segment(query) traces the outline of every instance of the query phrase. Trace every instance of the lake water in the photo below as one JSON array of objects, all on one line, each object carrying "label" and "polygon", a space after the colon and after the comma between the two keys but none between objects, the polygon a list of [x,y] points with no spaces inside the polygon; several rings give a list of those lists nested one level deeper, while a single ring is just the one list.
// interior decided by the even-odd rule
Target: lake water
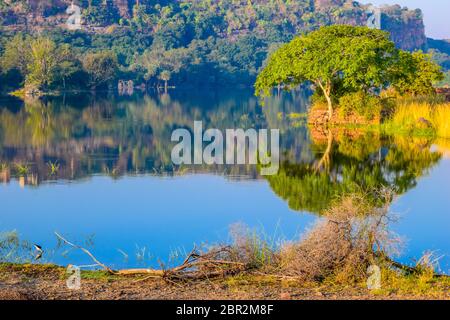
[{"label": "lake water", "polygon": [[[404,247],[398,260],[410,264],[427,250],[434,250],[441,256],[440,267],[445,273],[450,271],[450,141],[419,138],[382,136],[376,133],[349,131],[324,132],[307,128],[303,115],[309,104],[308,93],[299,91],[270,98],[262,107],[249,89],[223,92],[193,91],[176,91],[166,94],[133,95],[124,97],[83,95],[22,103],[11,99],[0,101],[0,228],[2,233],[1,260],[33,260],[34,252],[29,244],[38,244],[44,248],[45,254],[38,262],[85,265],[93,263],[83,253],[58,244],[55,230],[74,242],[88,247],[98,259],[114,268],[157,266],[161,263],[174,264],[195,245],[230,242],[229,229],[239,224],[258,231],[275,243],[297,239],[320,218],[320,214],[339,194],[385,186],[393,187],[400,194],[392,209],[400,218],[390,228],[404,239]],[[206,166],[174,167],[169,156],[175,143],[170,142],[172,130],[180,127],[192,129],[194,121],[203,121],[204,128],[280,128],[282,163],[278,176],[261,177],[256,166]]]}]

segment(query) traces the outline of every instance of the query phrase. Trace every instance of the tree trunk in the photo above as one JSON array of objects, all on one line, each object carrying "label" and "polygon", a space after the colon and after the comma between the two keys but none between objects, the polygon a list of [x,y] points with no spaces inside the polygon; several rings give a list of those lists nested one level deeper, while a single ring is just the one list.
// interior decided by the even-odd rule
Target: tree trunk
[{"label": "tree trunk", "polygon": [[326,101],[327,99],[328,109],[328,114],[329,120],[331,120],[333,115],[333,107],[332,102],[330,96],[325,93]]},{"label": "tree trunk", "polygon": [[169,81],[165,80],[165,91],[166,95],[168,91],[168,82]]},{"label": "tree trunk", "polygon": [[325,97],[327,101],[328,107],[328,120],[331,121],[333,114],[333,106],[331,98],[331,90],[332,86],[331,81],[327,81],[327,82],[324,88],[324,86],[321,81],[318,81],[316,82],[322,90]]}]

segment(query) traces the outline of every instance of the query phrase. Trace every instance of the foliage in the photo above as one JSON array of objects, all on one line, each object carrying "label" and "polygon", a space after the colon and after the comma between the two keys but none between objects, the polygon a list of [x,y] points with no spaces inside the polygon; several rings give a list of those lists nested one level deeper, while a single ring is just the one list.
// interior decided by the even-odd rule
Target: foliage
[{"label": "foliage", "polygon": [[31,59],[30,52],[29,43],[31,39],[23,34],[17,34],[6,44],[1,60],[2,68],[4,72],[12,69],[16,69],[18,71],[23,75],[26,74]]},{"label": "foliage", "polygon": [[443,76],[439,66],[431,60],[431,56],[418,52],[411,53],[396,49],[394,44],[384,32],[363,27],[344,26],[324,27],[305,35],[296,38],[276,51],[271,55],[267,64],[257,78],[255,85],[257,95],[270,95],[273,86],[282,85],[286,88],[291,88],[305,82],[312,82],[316,89],[314,96],[314,101],[326,101],[328,108],[328,119],[332,117],[335,103],[338,101],[343,115],[348,116],[352,111],[371,120],[382,112],[382,102],[376,95],[383,89],[393,86],[400,94],[417,95],[432,95],[435,91],[433,85],[438,81],[442,80]]},{"label": "foliage", "polygon": [[[48,37],[54,41],[58,47],[63,44],[70,44],[70,50],[79,62],[83,61],[86,54],[108,50],[116,54],[120,72],[116,75],[118,79],[132,80],[136,83],[145,82],[149,85],[157,86],[160,71],[153,73],[151,68],[141,67],[142,56],[153,50],[166,51],[177,50],[184,51],[185,59],[180,69],[175,71],[165,67],[171,74],[171,83],[193,86],[200,86],[252,85],[269,52],[281,44],[290,41],[295,35],[314,30],[323,25],[340,24],[360,24],[365,15],[365,7],[356,2],[349,2],[345,6],[335,5],[318,9],[311,0],[289,1],[290,0],[254,2],[243,0],[210,1],[206,0],[177,2],[169,0],[155,2],[150,0],[130,1],[81,0],[80,5],[83,9],[83,19],[86,30],[70,31],[58,27],[59,20],[65,16],[66,2],[52,1],[29,2],[23,1],[12,1],[0,9],[0,16],[6,17],[6,24],[19,25],[25,16],[31,12],[37,17],[45,17],[45,28],[39,32],[41,36]],[[80,65],[78,61],[73,66],[63,67],[70,76],[57,78],[52,85],[56,88],[87,88]],[[6,43],[18,32],[5,30],[0,40],[0,54],[2,50],[2,43]],[[17,89],[20,82],[11,74],[3,79],[7,85]],[[407,22],[411,18],[406,10],[397,7],[394,14]],[[28,36],[37,37],[37,28],[23,28]],[[21,58],[26,55],[16,55]]]},{"label": "foliage", "polygon": [[[178,71],[165,68],[172,74],[170,83],[197,86],[252,85],[267,55],[274,47],[291,40],[297,34],[307,31],[311,31],[322,25],[328,25],[336,23],[357,24],[363,19],[365,8],[356,2],[349,3],[345,6],[335,5],[318,10],[311,0],[290,1],[290,0],[254,2],[243,0],[210,1],[206,0],[193,1],[123,1],[83,0],[79,3],[83,10],[83,19],[86,30],[70,31],[58,27],[60,20],[65,17],[66,2],[55,1],[26,2],[28,1],[10,1],[0,8],[0,16],[5,16],[7,20],[6,24],[19,25],[25,16],[31,12],[38,18],[45,17],[45,27],[39,34],[50,38],[59,46],[64,43],[70,45],[71,51],[80,62],[86,54],[108,50],[115,52],[121,72],[116,76],[122,79],[138,82],[146,81],[148,85],[157,85],[160,71],[155,73],[147,71],[153,68],[140,68],[141,58],[147,51],[158,50],[170,51],[179,49],[185,51],[186,59]],[[75,87],[85,88],[86,84],[79,69],[68,77],[59,77],[53,85],[58,88]],[[6,43],[18,32],[6,30],[2,35],[0,43]],[[23,28],[30,37],[37,38],[37,28]],[[6,78],[7,83],[13,86],[18,83],[15,78]]]},{"label": "foliage", "polygon": [[107,85],[114,79],[115,79],[118,68],[118,63],[115,54],[109,51],[103,51],[96,53],[90,53],[85,56],[83,60],[83,66],[89,77],[89,86],[96,88]]},{"label": "foliage", "polygon": [[166,81],[170,80],[171,76],[180,72],[181,68],[188,63],[189,50],[184,48],[165,50],[159,46],[145,51],[138,61],[137,65],[134,67],[140,68],[144,73],[144,79],[148,81],[156,76],[160,79]]},{"label": "foliage", "polygon": [[418,51],[411,54],[407,52],[401,51],[399,53],[399,63],[395,66],[397,74],[396,73],[393,83],[394,88],[401,94],[407,94],[415,96],[418,95],[431,95],[435,93],[434,85],[435,83],[444,79],[440,66],[433,62],[431,56]]},{"label": "foliage", "polygon": [[62,81],[65,87],[65,81],[79,71],[79,66],[76,59],[72,54],[68,45],[57,46],[56,43],[47,37],[38,37],[34,39],[30,37],[18,34],[6,45],[4,53],[1,60],[4,72],[14,71],[18,72],[24,81],[26,86],[40,90],[47,90],[58,81]]},{"label": "foliage", "polygon": [[259,75],[255,85],[257,95],[262,93],[268,95],[272,87],[281,83],[290,87],[295,86],[306,81],[312,82],[322,93],[328,102],[329,115],[331,118],[333,111],[333,99],[339,98],[337,88],[342,87],[348,92],[361,90],[366,91],[382,86],[387,86],[388,73],[389,67],[393,62],[396,51],[394,43],[390,41],[387,33],[379,30],[374,30],[364,27],[340,26],[323,27],[306,35],[296,38],[288,44],[282,47],[272,55],[267,65]]},{"label": "foliage", "polygon": [[118,20],[119,14],[116,7],[111,4],[111,1],[103,1],[95,6],[91,4],[82,12],[82,16],[85,22],[90,25],[97,26],[105,26],[113,23]]},{"label": "foliage", "polygon": [[47,38],[38,38],[31,41],[30,48],[30,61],[27,67],[26,81],[25,79],[26,86],[36,87],[37,88],[46,90],[55,78],[56,69],[60,59],[64,59],[63,53],[58,50],[54,42]]},{"label": "foliage", "polygon": [[[299,211],[307,211],[322,214],[335,199],[350,193],[364,193],[371,202],[380,205],[378,195],[371,193],[371,190],[387,187],[401,194],[405,192],[416,185],[417,178],[421,176],[440,159],[440,154],[423,147],[432,144],[427,140],[421,140],[402,138],[385,139],[369,132],[357,137],[350,137],[345,134],[339,135],[333,135],[327,147],[318,142],[311,147],[316,150],[317,158],[309,163],[295,164],[287,161],[280,166],[280,172],[276,175],[266,177],[273,191],[288,202],[290,208]],[[381,157],[379,152],[389,146],[389,152]]]},{"label": "foliage", "polygon": [[439,87],[450,87],[450,71],[447,71],[444,75],[443,80],[437,83],[436,85]]},{"label": "foliage", "polygon": [[352,114],[353,113],[363,116],[368,120],[372,120],[377,116],[379,116],[383,108],[382,102],[380,98],[374,95],[366,93],[362,91],[357,92],[349,93],[342,96],[339,100],[339,110],[344,117]]}]

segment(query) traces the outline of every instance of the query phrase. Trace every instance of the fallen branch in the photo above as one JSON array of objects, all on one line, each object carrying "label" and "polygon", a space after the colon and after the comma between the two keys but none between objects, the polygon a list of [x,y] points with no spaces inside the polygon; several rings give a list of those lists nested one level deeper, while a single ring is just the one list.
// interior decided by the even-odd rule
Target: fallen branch
[{"label": "fallen branch", "polygon": [[129,276],[132,275],[147,275],[152,276],[163,277],[165,273],[165,271],[164,270],[146,269],[122,269],[124,270],[119,270],[114,272],[114,274],[119,275],[125,275]]},{"label": "fallen branch", "polygon": [[144,275],[147,278],[161,278],[167,280],[173,279],[186,280],[194,280],[229,275],[248,270],[246,264],[240,262],[218,259],[224,253],[230,253],[230,247],[219,248],[218,250],[209,252],[203,255],[199,254],[195,249],[189,254],[181,265],[168,270],[144,268],[146,269],[131,269],[113,270],[106,265],[102,263],[88,250],[71,242],[63,237],[59,233],[55,232],[56,236],[65,243],[70,246],[80,250],[87,254],[98,266],[100,266],[108,272],[115,275],[128,276]]},{"label": "fallen branch", "polygon": [[105,269],[107,271],[113,274],[116,271],[114,271],[104,264],[97,260],[97,258],[88,250],[82,247],[72,243],[66,239],[56,232],[55,231],[55,235],[65,243],[77,249],[81,250],[89,256],[90,256],[93,261],[98,265]]}]

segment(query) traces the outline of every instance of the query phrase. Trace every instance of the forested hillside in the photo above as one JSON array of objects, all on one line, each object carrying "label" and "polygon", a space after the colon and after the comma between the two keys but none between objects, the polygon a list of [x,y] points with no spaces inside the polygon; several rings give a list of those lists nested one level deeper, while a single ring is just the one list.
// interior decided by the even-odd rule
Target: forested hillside
[{"label": "forested hillside", "polygon": [[[20,68],[14,60],[15,53],[7,51],[7,45],[15,35],[32,35],[51,39],[59,49],[61,44],[66,44],[64,57],[57,59],[65,63],[65,68],[55,68],[55,73],[48,81],[49,87],[103,87],[112,84],[112,79],[134,80],[135,83],[153,86],[159,83],[196,86],[251,85],[268,54],[281,44],[289,41],[296,35],[313,30],[323,25],[338,24],[366,25],[376,12],[372,7],[354,1],[332,0],[201,0],[194,1],[155,0],[104,0],[74,1],[81,8],[82,24],[78,31],[68,30],[67,21],[70,15],[66,11],[73,1],[54,0],[39,1],[35,0],[0,0],[0,13],[1,35],[0,52],[3,57],[1,67],[5,84],[3,90],[24,82],[27,75],[16,71]],[[427,40],[425,36],[421,10],[409,10],[396,5],[379,9],[381,28],[387,30],[398,47],[409,50],[427,49]],[[108,58],[110,69],[103,79],[94,79],[97,71],[94,67],[100,63]],[[448,55],[435,49],[443,63],[448,63]],[[20,47],[21,40],[16,37],[14,47]]]}]

